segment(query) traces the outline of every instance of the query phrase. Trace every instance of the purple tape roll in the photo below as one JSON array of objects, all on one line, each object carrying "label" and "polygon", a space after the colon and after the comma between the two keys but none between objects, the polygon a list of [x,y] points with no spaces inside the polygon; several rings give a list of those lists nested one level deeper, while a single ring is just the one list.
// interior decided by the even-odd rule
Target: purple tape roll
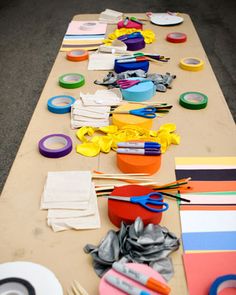
[{"label": "purple tape roll", "polygon": [[127,36],[125,35],[118,38],[118,39],[125,43],[127,46],[127,50],[131,51],[135,51],[145,48],[145,42],[143,37],[132,38],[124,40],[121,39],[125,37],[123,36]]},{"label": "purple tape roll", "polygon": [[[52,134],[44,137],[39,141],[38,145],[39,151],[43,156],[51,158],[59,158],[65,156],[71,152],[72,148],[72,141],[70,137],[63,134]],[[64,146],[61,148],[56,149],[52,148],[47,147],[53,144],[61,144]]]}]

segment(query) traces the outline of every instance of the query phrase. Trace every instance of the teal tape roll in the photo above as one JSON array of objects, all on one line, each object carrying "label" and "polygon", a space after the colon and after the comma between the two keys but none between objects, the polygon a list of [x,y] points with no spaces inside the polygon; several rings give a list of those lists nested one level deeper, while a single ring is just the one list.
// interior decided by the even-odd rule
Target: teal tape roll
[{"label": "teal tape roll", "polygon": [[[125,89],[121,89],[122,97],[123,95],[124,100],[131,101],[139,102],[144,101],[150,99],[154,96],[156,92],[156,88],[153,82],[151,81],[147,81],[144,83],[140,83],[133,86],[129,88]],[[126,80],[146,80],[142,78],[138,78],[134,77],[136,78],[130,78]]]},{"label": "teal tape roll", "polygon": [[217,278],[213,283],[210,288],[209,295],[216,295],[220,293],[223,289],[230,288],[236,288],[236,275],[234,274],[229,274]]},{"label": "teal tape roll", "polygon": [[64,88],[68,88],[72,89],[73,88],[77,88],[83,86],[85,83],[85,79],[83,75],[76,73],[70,73],[63,75],[59,77],[59,85]]},{"label": "teal tape roll", "polygon": [[185,108],[195,110],[202,109],[206,107],[208,102],[208,98],[206,95],[199,92],[186,92],[180,95],[179,101],[180,105],[184,107]]}]

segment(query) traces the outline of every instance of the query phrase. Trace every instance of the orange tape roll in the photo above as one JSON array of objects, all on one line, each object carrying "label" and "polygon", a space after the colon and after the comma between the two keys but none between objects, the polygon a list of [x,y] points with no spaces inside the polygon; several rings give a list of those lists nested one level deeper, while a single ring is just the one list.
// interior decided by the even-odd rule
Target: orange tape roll
[{"label": "orange tape roll", "polygon": [[88,51],[80,49],[81,50],[73,50],[68,52],[67,55],[67,59],[71,61],[80,61],[87,60],[88,58]]}]

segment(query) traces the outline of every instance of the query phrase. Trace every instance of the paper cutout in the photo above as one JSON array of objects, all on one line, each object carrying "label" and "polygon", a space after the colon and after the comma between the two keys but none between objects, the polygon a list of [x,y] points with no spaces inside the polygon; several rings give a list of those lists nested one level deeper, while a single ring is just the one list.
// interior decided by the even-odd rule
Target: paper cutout
[{"label": "paper cutout", "polygon": [[[186,274],[187,282],[189,291],[189,295],[208,295],[210,287],[214,280],[218,277],[227,274],[236,274],[236,252],[217,252],[215,253],[204,253],[184,254],[183,257]],[[227,295],[235,295],[235,289],[230,290],[232,291],[227,290]]]}]

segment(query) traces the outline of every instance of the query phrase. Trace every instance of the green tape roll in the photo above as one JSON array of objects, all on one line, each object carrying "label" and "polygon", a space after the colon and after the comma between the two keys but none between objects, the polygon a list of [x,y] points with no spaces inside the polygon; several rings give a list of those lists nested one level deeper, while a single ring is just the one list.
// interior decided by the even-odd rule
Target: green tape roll
[{"label": "green tape roll", "polygon": [[202,109],[206,107],[208,102],[208,97],[205,95],[199,92],[186,92],[182,94],[181,93],[179,100],[179,104],[185,108],[195,110]]},{"label": "green tape roll", "polygon": [[69,74],[65,74],[59,77],[59,85],[64,88],[68,88],[72,89],[73,88],[77,88],[83,86],[85,83],[85,79],[83,75],[76,73],[67,73]]}]

